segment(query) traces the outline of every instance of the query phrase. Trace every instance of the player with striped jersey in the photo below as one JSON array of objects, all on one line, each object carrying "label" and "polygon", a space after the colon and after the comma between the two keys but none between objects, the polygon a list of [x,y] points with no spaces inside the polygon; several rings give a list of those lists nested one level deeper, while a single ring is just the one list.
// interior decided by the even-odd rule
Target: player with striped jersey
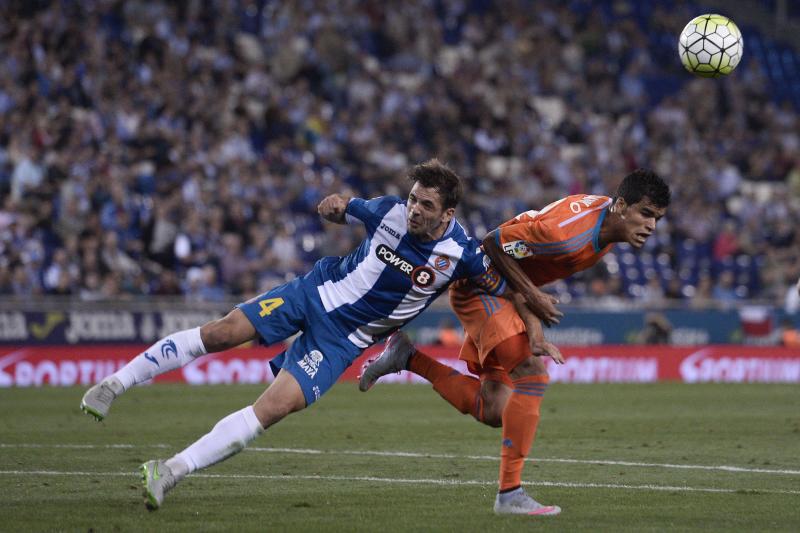
[{"label": "player with striped jersey", "polygon": [[99,419],[106,417],[112,401],[126,390],[157,375],[182,366],[207,353],[226,350],[256,339],[268,346],[303,331],[290,347],[272,362],[277,377],[255,403],[220,420],[209,433],[167,461],[149,461],[141,466],[147,507],[159,508],[167,491],[188,474],[235,455],[264,430],[291,413],[305,408],[320,398],[362,351],[412,320],[454,281],[467,278],[491,294],[501,294],[505,282],[492,270],[477,241],[468,237],[453,215],[461,194],[460,178],[436,159],[413,167],[407,176],[414,183],[407,200],[390,196],[366,200],[334,194],[325,198],[317,208],[322,217],[332,222],[364,224],[368,236],[358,248],[345,257],[328,257],[320,260],[308,274],[237,306],[225,317],[195,329],[179,332],[160,340],[114,374],[85,393],[80,408]]},{"label": "player with striped jersey", "polygon": [[460,411],[488,425],[502,428],[500,475],[494,510],[500,514],[554,515],[560,513],[560,507],[539,504],[525,492],[521,485],[521,472],[535,436],[540,414],[540,405],[550,379],[540,356],[550,356],[558,363],[564,362],[560,350],[545,340],[540,321],[522,308],[520,294],[533,294],[538,287],[594,266],[618,242],[626,242],[636,248],[641,248],[665,213],[670,201],[669,187],[653,172],[639,169],[622,179],[615,198],[583,194],[568,196],[549,205],[540,211],[527,211],[506,222],[485,237],[483,246],[492,263],[518,292],[513,302],[497,298],[469,282],[457,282],[450,289],[450,302],[467,334],[459,356],[477,378],[460,374],[414,348],[402,332],[393,335],[382,354],[364,370],[360,379],[360,390],[368,390],[380,376],[401,369],[407,369],[429,380],[440,395]]}]

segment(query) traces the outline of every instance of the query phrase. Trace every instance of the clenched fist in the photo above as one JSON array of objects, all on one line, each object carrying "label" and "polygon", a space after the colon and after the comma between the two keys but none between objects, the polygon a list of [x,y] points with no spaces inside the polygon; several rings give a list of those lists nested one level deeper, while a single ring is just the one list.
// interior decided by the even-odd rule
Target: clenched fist
[{"label": "clenched fist", "polygon": [[338,194],[333,194],[324,198],[319,204],[317,209],[320,216],[328,221],[341,224],[345,222],[345,211],[350,199],[349,197]]}]

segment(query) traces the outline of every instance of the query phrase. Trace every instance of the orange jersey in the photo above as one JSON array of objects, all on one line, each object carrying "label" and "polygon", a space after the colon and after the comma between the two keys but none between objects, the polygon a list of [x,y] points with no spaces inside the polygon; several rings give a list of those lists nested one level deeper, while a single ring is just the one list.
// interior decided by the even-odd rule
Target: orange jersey
[{"label": "orange jersey", "polygon": [[[524,271],[537,287],[567,277],[597,263],[612,247],[599,248],[598,241],[600,228],[611,199],[605,196],[573,195],[552,203],[540,211],[528,211],[501,225],[497,232],[498,244],[504,251],[518,260]],[[484,375],[504,369],[488,357],[497,345],[514,336],[526,332],[525,325],[510,302],[487,294],[470,283],[454,283],[450,289],[450,303],[467,334],[459,357],[467,362],[472,373]]]},{"label": "orange jersey", "polygon": [[579,194],[570,196],[552,203],[539,211],[527,211],[504,223],[498,228],[497,237],[499,246],[507,253],[518,260],[522,268],[535,285],[539,286],[564,278],[593,266],[614,246],[608,245],[601,249],[598,244],[599,232],[608,207],[612,201],[610,197]]}]

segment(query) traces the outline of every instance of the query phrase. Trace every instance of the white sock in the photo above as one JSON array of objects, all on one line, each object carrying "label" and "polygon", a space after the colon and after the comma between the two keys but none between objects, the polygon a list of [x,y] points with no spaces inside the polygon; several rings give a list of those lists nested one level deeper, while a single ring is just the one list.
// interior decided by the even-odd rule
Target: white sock
[{"label": "white sock", "polygon": [[134,385],[144,382],[168,371],[182,367],[191,362],[197,357],[208,353],[202,342],[199,327],[181,331],[168,336],[158,341],[144,352],[137,356],[121,369],[117,371],[114,375],[122,384],[125,390]]},{"label": "white sock", "polygon": [[187,474],[210,466],[240,452],[251,441],[263,432],[263,428],[254,411],[253,406],[249,406],[227,416],[218,422],[211,431],[189,446],[167,462],[168,466],[172,463],[178,467],[179,471],[183,470],[180,460],[188,467]]}]

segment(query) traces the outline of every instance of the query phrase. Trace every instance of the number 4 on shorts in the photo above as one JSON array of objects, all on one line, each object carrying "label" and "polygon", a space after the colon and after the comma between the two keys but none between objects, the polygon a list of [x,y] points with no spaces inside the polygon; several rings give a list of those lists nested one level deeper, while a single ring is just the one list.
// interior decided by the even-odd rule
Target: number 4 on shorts
[{"label": "number 4 on shorts", "polygon": [[259,303],[261,310],[258,315],[262,318],[269,315],[277,308],[284,304],[284,299],[280,297],[276,298],[271,298],[260,301]]}]

